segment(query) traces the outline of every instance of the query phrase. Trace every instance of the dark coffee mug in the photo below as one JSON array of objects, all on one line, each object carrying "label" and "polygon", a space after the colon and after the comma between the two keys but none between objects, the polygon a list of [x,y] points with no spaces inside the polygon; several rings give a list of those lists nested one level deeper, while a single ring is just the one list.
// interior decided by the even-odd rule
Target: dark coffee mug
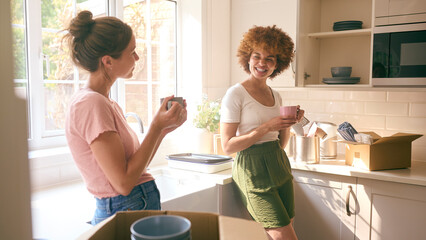
[{"label": "dark coffee mug", "polygon": [[[174,102],[177,102],[183,106],[184,106],[183,103],[183,98],[181,97],[175,97],[173,98],[168,101],[166,109],[168,110],[171,106],[173,101]],[[161,98],[160,101],[161,105],[163,103],[164,99],[165,98]]]}]

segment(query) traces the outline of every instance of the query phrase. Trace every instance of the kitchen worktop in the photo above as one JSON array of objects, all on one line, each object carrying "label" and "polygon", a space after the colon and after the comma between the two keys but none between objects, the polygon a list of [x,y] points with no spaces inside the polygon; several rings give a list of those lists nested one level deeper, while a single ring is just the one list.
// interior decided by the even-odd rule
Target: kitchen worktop
[{"label": "kitchen worktop", "polygon": [[[297,170],[310,171],[314,172],[347,176],[378,180],[415,185],[426,186],[426,162],[417,161],[413,161],[411,168],[386,170],[374,171],[365,170],[351,166],[345,165],[344,157],[343,156],[336,159],[321,159],[319,164],[309,164],[294,162],[290,157],[290,162],[292,169]],[[191,172],[200,175],[200,177],[213,178],[217,184],[223,185],[232,182],[232,169],[228,169],[223,171],[217,172],[212,174]],[[182,172],[183,175],[187,170],[174,169],[173,171]]]},{"label": "kitchen worktop", "polygon": [[339,157],[336,159],[321,159],[319,164],[308,164],[290,161],[292,168],[293,169],[317,172],[322,173],[341,175],[378,180],[386,181],[409,184],[417,185],[426,186],[426,162],[412,161],[412,165],[411,168],[399,169],[385,170],[373,171],[365,170],[351,166],[345,165],[344,157]]}]

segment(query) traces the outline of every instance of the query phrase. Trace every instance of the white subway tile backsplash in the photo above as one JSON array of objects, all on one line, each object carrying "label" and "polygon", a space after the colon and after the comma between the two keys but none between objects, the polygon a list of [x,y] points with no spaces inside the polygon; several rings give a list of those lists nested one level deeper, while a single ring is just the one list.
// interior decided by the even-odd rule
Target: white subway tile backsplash
[{"label": "white subway tile backsplash", "polygon": [[346,93],[345,95],[345,99],[348,100],[353,101],[372,102],[382,102],[386,101],[386,92],[362,91],[351,91]]},{"label": "white subway tile backsplash", "polygon": [[344,122],[347,121],[345,115],[337,114],[330,114],[329,113],[328,118],[324,118],[320,120],[322,121],[329,122],[333,123],[337,125],[337,127]]},{"label": "white subway tile backsplash", "polygon": [[352,114],[364,114],[364,103],[360,102],[347,102],[329,101],[325,106],[325,112],[329,113],[333,113]]},{"label": "white subway tile backsplash", "polygon": [[344,93],[346,92],[342,91],[310,91],[308,92],[309,96],[309,100],[322,100],[326,99],[331,100],[344,100],[345,98]]},{"label": "white subway tile backsplash", "polygon": [[346,115],[345,118],[347,122],[351,123],[352,126],[356,129],[364,129],[372,131],[377,129],[380,130],[385,129],[386,117],[384,116],[378,116],[358,115]]},{"label": "white subway tile backsplash", "polygon": [[308,112],[305,116],[312,122],[314,121],[329,122],[336,124],[337,126],[346,121],[346,118],[343,116],[345,115],[335,114],[315,113],[310,113]]},{"label": "white subway tile backsplash", "polygon": [[283,100],[292,99],[292,100],[296,100],[300,99],[304,100],[308,99],[308,91],[279,91],[280,94]]},{"label": "white subway tile backsplash", "polygon": [[426,118],[420,118],[400,117],[395,117],[389,116],[387,117],[386,118],[386,128],[389,130],[408,131],[415,132],[421,134],[425,134],[426,132]]},{"label": "white subway tile backsplash", "polygon": [[408,115],[415,117],[426,117],[426,103],[413,103],[409,105],[411,106],[410,110],[410,114]]},{"label": "white subway tile backsplash", "polygon": [[325,112],[325,106],[326,102],[322,101],[315,101],[315,102],[303,100],[298,100],[296,101],[291,101],[289,105],[300,105],[303,110],[306,112],[304,113],[321,113]]},{"label": "white subway tile backsplash", "polygon": [[403,116],[408,116],[408,103],[388,103],[372,102],[369,102],[365,103],[365,113],[371,115],[384,115]]},{"label": "white subway tile backsplash", "polygon": [[388,92],[388,95],[387,100],[390,102],[412,102],[410,103],[417,102],[426,102],[426,91],[422,92]]}]

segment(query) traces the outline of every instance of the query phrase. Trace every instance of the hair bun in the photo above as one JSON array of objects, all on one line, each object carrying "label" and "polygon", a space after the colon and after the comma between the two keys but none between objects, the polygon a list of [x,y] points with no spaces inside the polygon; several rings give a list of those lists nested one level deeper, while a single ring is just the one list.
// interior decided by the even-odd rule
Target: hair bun
[{"label": "hair bun", "polygon": [[93,14],[89,11],[85,10],[87,11],[82,11],[74,18],[72,20],[68,30],[71,34],[76,40],[80,39],[84,39],[88,36],[87,35],[91,33],[92,28],[95,23],[95,21],[93,18]]}]

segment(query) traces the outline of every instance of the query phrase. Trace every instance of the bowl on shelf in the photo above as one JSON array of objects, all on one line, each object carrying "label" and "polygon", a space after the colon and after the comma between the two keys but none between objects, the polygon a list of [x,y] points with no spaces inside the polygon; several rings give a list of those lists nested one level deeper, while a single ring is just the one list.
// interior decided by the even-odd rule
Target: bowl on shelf
[{"label": "bowl on shelf", "polygon": [[346,66],[342,67],[331,67],[331,73],[333,77],[350,77],[352,71],[352,67]]}]

